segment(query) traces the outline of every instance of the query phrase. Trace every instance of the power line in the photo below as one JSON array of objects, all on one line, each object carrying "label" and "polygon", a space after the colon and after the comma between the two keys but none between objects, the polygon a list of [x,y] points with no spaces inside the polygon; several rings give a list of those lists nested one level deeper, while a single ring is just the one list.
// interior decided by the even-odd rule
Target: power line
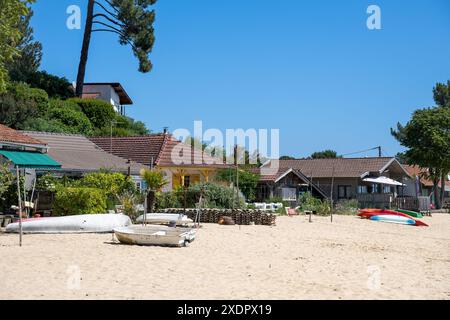
[{"label": "power line", "polygon": [[382,154],[381,147],[382,146],[379,146],[375,147],[368,149],[355,152],[347,153],[348,154],[343,154],[341,155],[342,157],[350,155],[359,154],[365,152],[374,150],[378,149],[379,151],[379,156],[380,158]]}]

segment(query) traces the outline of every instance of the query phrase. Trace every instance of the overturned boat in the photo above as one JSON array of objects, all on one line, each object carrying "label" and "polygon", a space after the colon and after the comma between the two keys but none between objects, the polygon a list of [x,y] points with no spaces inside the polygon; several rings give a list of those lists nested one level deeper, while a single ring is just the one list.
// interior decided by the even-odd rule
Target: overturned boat
[{"label": "overturned boat", "polygon": [[115,228],[114,233],[117,238],[121,243],[126,244],[146,246],[172,246],[179,247],[186,246],[196,238],[196,230],[187,228],[175,228],[164,226],[149,225],[151,226],[132,225],[127,227]]},{"label": "overturned boat", "polygon": [[[186,215],[180,214],[155,213],[147,213],[145,216],[145,223],[150,224],[169,224],[174,221],[175,221],[177,226],[184,226],[193,223],[193,220],[188,218]],[[143,223],[144,221],[144,215],[140,215],[136,220],[137,223]]]},{"label": "overturned boat", "polygon": [[[113,233],[114,228],[125,227],[133,224],[128,216],[121,214],[91,214],[89,215],[81,215],[57,217],[51,217],[26,220],[22,222],[22,232],[28,234],[52,234],[75,233]],[[19,233],[19,222],[8,224],[5,231],[8,233]]]}]

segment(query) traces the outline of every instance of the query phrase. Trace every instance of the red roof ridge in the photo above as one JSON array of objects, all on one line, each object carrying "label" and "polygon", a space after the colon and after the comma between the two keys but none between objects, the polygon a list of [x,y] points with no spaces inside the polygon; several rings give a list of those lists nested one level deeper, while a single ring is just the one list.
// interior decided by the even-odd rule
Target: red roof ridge
[{"label": "red roof ridge", "polygon": [[173,136],[170,134],[162,134],[164,135],[164,139],[160,149],[158,153],[157,159],[155,161],[155,165],[158,165],[164,150],[167,145],[168,141],[172,139],[175,141],[177,139],[173,139]]}]

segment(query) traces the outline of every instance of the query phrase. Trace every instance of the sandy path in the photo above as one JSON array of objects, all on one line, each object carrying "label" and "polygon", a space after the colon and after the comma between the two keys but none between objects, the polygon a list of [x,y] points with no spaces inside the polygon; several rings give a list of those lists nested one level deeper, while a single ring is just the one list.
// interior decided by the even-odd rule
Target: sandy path
[{"label": "sandy path", "polygon": [[332,225],[327,218],[314,217],[314,223],[308,223],[306,217],[279,217],[276,227],[256,226],[223,226],[207,224],[198,232],[198,238],[187,248],[172,248],[125,246],[111,243],[111,235],[25,235],[23,248],[18,248],[18,235],[0,234],[0,299],[42,298],[47,299],[262,299],[362,299],[383,298],[406,299],[450,299],[450,214],[423,218],[431,227],[423,228],[376,222],[345,216],[338,216]]}]

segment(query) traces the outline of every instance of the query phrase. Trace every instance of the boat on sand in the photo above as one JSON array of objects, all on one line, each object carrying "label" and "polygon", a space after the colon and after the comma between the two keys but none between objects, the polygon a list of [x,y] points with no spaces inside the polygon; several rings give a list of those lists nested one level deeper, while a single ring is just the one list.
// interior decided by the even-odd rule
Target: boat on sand
[{"label": "boat on sand", "polygon": [[408,219],[412,219],[415,223],[412,225],[421,226],[428,226],[427,224],[407,214],[400,212],[392,210],[382,209],[362,209],[357,211],[361,212],[357,215],[363,218],[380,221],[382,220],[386,222],[387,222],[388,218],[384,219],[380,218],[376,218],[372,219],[373,217],[390,216],[395,216],[402,217]]},{"label": "boat on sand", "polygon": [[114,234],[121,243],[125,244],[147,246],[172,246],[179,247],[186,246],[196,238],[196,230],[187,228],[175,228],[164,226],[159,226],[151,225],[149,226],[133,225],[128,227],[123,227],[114,229]]},{"label": "boat on sand", "polygon": [[[75,233],[112,233],[114,228],[123,227],[133,224],[128,216],[120,214],[91,214],[89,215],[80,215],[57,217],[38,218],[27,220],[22,222],[22,232],[28,234],[52,234]],[[6,228],[6,233],[19,233],[19,222],[9,224]]]},{"label": "boat on sand", "polygon": [[[184,226],[188,224],[193,223],[193,220],[188,218],[186,215],[180,214],[176,214],[156,213],[147,213],[145,216],[145,223],[150,224],[169,224],[173,221],[175,221],[177,226]],[[140,215],[136,220],[137,223],[143,223],[144,221],[144,215]]]}]

